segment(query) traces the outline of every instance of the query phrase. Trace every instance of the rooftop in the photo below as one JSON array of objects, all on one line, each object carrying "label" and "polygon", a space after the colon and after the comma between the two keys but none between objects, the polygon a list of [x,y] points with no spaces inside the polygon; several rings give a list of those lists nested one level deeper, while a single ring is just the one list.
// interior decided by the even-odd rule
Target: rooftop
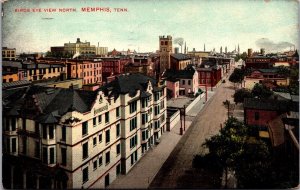
[{"label": "rooftop", "polygon": [[192,58],[188,57],[190,56],[180,53],[176,54],[172,54],[171,56],[176,59],[179,60],[188,60]]},{"label": "rooftop", "polygon": [[299,108],[298,109],[298,104],[294,102],[284,100],[268,99],[249,98],[245,98],[244,101],[244,108],[247,109],[269,110],[272,111],[283,111],[285,112],[290,111],[294,111],[298,112]]}]

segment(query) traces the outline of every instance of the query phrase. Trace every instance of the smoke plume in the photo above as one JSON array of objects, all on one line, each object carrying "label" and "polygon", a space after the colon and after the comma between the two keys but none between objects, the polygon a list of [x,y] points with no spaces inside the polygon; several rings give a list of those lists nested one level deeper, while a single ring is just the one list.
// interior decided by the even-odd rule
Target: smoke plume
[{"label": "smoke plume", "polygon": [[256,45],[260,48],[264,48],[266,51],[267,52],[278,52],[291,47],[292,45],[294,48],[294,44],[287,42],[280,42],[276,43],[271,40],[267,38],[261,38],[256,41]]},{"label": "smoke plume", "polygon": [[180,37],[179,38],[175,38],[174,41],[174,43],[179,45],[182,46],[184,42],[184,39]]}]

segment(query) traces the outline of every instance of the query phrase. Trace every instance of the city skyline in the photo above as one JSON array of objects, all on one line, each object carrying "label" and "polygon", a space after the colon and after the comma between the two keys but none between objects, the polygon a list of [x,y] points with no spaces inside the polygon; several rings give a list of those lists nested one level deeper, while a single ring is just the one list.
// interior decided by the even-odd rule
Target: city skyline
[{"label": "city skyline", "polygon": [[[194,47],[199,51],[203,51],[204,43],[208,52],[214,48],[218,51],[221,46],[227,46],[228,51],[232,51],[239,45],[242,53],[249,48],[257,50],[263,46],[267,51],[277,51],[288,50],[292,47],[298,49],[298,5],[296,1],[239,1],[233,4],[228,0],[220,2],[218,1],[200,2],[192,0],[171,2],[163,1],[116,1],[101,0],[89,1],[75,1],[66,0],[62,2],[56,0],[39,2],[30,0],[24,1],[12,0],[4,3],[3,8],[4,16],[2,20],[3,34],[2,46],[16,48],[18,52],[44,52],[49,51],[51,46],[61,46],[69,41],[74,43],[78,37],[83,41],[87,41],[94,45],[106,46],[110,50],[116,49],[121,51],[129,49],[144,52],[154,52],[159,48],[158,37],[164,35],[171,35],[174,39],[180,37],[184,39],[190,52]],[[50,13],[44,12],[14,12],[22,8],[75,8],[77,12],[54,12]],[[84,12],[80,9],[89,7],[109,7],[112,12]],[[113,8],[125,8],[128,12],[115,12]],[[174,43],[172,47],[180,47]]]}]

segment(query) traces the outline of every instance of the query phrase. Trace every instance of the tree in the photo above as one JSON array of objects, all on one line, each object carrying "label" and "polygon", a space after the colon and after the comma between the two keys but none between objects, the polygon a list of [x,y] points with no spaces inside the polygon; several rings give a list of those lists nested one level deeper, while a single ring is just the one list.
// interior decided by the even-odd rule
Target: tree
[{"label": "tree", "polygon": [[236,91],[234,95],[234,101],[237,105],[237,103],[242,103],[244,102],[244,98],[249,98],[253,97],[250,91],[246,89],[240,89]]},{"label": "tree", "polygon": [[257,97],[261,99],[266,99],[270,97],[272,94],[273,96],[273,92],[268,88],[264,85],[256,83],[251,92],[254,97]]},{"label": "tree", "polygon": [[230,82],[237,83],[241,83],[244,79],[244,70],[237,68],[236,67],[231,75],[230,74],[229,80]]},{"label": "tree", "polygon": [[248,53],[244,52],[241,54],[236,55],[235,60],[236,62],[240,60],[241,58],[244,62],[245,61],[247,57],[247,54]]}]

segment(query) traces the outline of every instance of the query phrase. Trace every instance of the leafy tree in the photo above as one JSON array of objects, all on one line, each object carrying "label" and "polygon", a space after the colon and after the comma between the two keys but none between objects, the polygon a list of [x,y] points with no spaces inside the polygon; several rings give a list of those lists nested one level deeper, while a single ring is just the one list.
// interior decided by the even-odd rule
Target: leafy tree
[{"label": "leafy tree", "polygon": [[264,85],[256,83],[251,92],[254,97],[257,97],[261,99],[266,99],[270,97],[272,94],[273,96],[273,92],[268,88]]},{"label": "leafy tree", "polygon": [[244,62],[245,61],[247,57],[247,54],[248,53],[244,52],[241,54],[236,55],[235,60],[236,62],[240,60],[241,58]]},{"label": "leafy tree", "polygon": [[291,72],[291,71],[288,67],[282,66],[277,67],[277,70],[278,68],[277,73],[285,77],[289,77]]},{"label": "leafy tree", "polygon": [[230,74],[229,80],[230,82],[237,83],[241,83],[244,79],[244,70],[237,68],[236,67],[231,75]]},{"label": "leafy tree", "polygon": [[237,105],[237,103],[242,103],[244,102],[244,98],[249,98],[253,97],[250,91],[246,89],[240,89],[236,91],[234,95],[234,101]]}]

